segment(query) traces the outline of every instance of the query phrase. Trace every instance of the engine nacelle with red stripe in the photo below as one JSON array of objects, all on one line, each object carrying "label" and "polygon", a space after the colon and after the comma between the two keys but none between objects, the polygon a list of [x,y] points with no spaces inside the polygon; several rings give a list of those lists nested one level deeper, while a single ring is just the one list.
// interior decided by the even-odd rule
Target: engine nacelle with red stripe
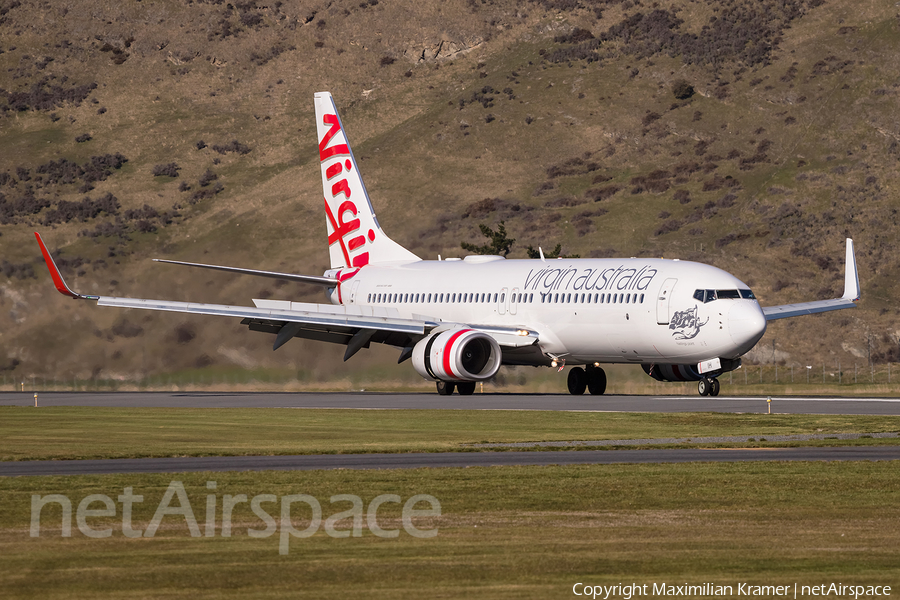
[{"label": "engine nacelle with red stripe", "polygon": [[497,373],[501,363],[501,350],[496,340],[486,333],[472,329],[458,328],[435,333],[419,341],[413,349],[412,360],[415,370],[426,379],[452,382],[461,381],[480,381],[488,379]]}]

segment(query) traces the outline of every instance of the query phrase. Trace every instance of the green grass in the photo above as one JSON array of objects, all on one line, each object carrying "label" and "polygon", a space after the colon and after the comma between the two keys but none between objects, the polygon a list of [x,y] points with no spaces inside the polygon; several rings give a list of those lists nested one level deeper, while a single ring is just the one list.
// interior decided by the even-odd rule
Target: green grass
[{"label": "green grass", "polygon": [[[770,463],[483,468],[394,471],[339,471],[0,478],[0,552],[4,557],[0,586],[7,598],[285,597],[407,597],[427,591],[432,597],[549,598],[572,596],[572,584],[700,584],[815,585],[833,583],[900,586],[900,547],[896,542],[896,524],[900,514],[900,472],[893,463]],[[441,516],[415,522],[421,529],[438,528],[436,538],[417,539],[402,531],[396,539],[377,538],[364,526],[362,537],[335,539],[321,529],[309,539],[290,539],[290,553],[280,556],[278,536],[250,539],[247,528],[262,529],[264,523],[243,504],[234,509],[232,537],[190,537],[184,518],[168,515],[154,538],[129,539],[122,535],[120,503],[115,518],[88,518],[91,528],[112,527],[111,538],[86,538],[73,522],[72,538],[60,537],[60,512],[52,505],[42,511],[40,537],[29,537],[31,495],[64,494],[76,505],[89,494],[105,494],[114,500],[128,486],[145,499],[134,510],[133,528],[144,530],[172,480],[182,481],[202,532],[207,495],[215,495],[218,527],[223,494],[309,494],[321,503],[323,520],[347,506],[329,503],[332,494],[357,494],[366,506],[378,494],[395,493],[405,500],[416,494],[430,494],[441,502]],[[384,504],[378,513],[381,527],[400,528],[398,504]],[[304,528],[306,516],[297,504],[293,513],[296,529]],[[208,491],[207,481],[216,481],[216,492]]]},{"label": "green grass", "polygon": [[[288,408],[154,409],[50,407],[0,407],[0,460],[115,458],[174,456],[456,451],[472,443],[664,438],[668,437],[745,436],[758,439],[779,434],[822,433],[871,433],[900,431],[900,417],[815,415],[768,415],[693,413],[662,414],[522,411],[292,409]],[[871,440],[859,443],[897,443],[896,439]]]}]

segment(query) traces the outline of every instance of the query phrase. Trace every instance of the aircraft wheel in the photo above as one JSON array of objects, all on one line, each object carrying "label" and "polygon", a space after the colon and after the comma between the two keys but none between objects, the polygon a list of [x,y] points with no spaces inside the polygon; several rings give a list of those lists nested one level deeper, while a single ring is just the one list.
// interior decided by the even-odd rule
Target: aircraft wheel
[{"label": "aircraft wheel", "polygon": [[698,391],[701,396],[706,396],[710,394],[711,389],[712,385],[709,379],[703,377],[698,383]]},{"label": "aircraft wheel", "polygon": [[455,384],[451,382],[441,381],[437,381],[436,384],[437,391],[439,395],[452,395],[455,388]]},{"label": "aircraft wheel", "polygon": [[584,370],[580,367],[574,367],[569,371],[567,382],[568,391],[573,395],[581,395],[585,392],[587,385],[587,377]]},{"label": "aircraft wheel", "polygon": [[591,395],[603,395],[605,392],[607,384],[607,379],[604,369],[597,367],[589,367],[587,370],[587,388]]},{"label": "aircraft wheel", "polygon": [[476,382],[472,381],[473,382],[460,382],[456,384],[456,389],[460,395],[472,395],[476,388]]},{"label": "aircraft wheel", "polygon": [[709,395],[714,397],[719,395],[720,387],[720,382],[714,377],[711,381],[711,386],[710,390]]}]

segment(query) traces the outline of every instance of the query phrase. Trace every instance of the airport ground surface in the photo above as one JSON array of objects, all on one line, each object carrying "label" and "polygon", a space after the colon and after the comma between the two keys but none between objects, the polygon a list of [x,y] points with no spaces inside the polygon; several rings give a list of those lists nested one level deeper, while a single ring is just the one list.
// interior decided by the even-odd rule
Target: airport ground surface
[{"label": "airport ground surface", "polygon": [[[258,407],[371,409],[531,410],[637,412],[700,412],[765,413],[770,409],[766,397],[734,396],[705,397],[695,396],[632,396],[628,395],[580,396],[545,394],[485,394],[441,396],[436,394],[359,392],[340,393],[204,392],[40,392],[38,399],[39,406],[89,406],[146,408],[160,407],[215,408]],[[793,414],[831,414],[900,415],[900,398],[824,397],[771,397],[771,412]],[[0,406],[34,406],[33,392],[0,392]]]},{"label": "airport ground surface", "polygon": [[[900,446],[844,447],[806,447],[790,448],[688,448],[551,451],[475,448],[468,452],[297,455],[293,456],[233,456],[85,460],[0,462],[0,476],[233,471],[341,469],[396,469],[431,467],[645,463],[772,461],[900,460]],[[38,406],[123,407],[247,408],[421,409],[538,410],[564,411],[699,412],[764,413],[769,409],[768,397],[751,397],[601,396],[494,394],[446,397],[435,394],[365,393],[196,393],[40,393]],[[878,398],[776,398],[771,399],[772,413],[887,415],[900,415],[900,399]],[[34,406],[33,393],[0,393],[0,406]],[[645,445],[678,443],[684,440],[633,440]],[[627,446],[630,440],[617,440],[617,446]],[[603,446],[602,440],[588,445]]]},{"label": "airport ground surface", "polygon": [[299,455],[293,456],[232,456],[89,460],[0,462],[0,476],[94,475],[136,473],[161,473],[283,470],[290,471],[345,469],[405,469],[451,467],[531,466],[606,464],[773,461],[871,461],[900,460],[900,446],[856,447],[742,448],[618,450],[549,451],[467,452]]}]

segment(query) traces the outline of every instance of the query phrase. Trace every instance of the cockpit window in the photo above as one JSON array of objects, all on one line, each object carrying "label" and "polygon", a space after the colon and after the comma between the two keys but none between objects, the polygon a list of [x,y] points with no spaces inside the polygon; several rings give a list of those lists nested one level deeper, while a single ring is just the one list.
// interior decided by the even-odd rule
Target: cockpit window
[{"label": "cockpit window", "polygon": [[717,290],[717,297],[720,299],[739,299],[741,298],[740,294],[738,290]]},{"label": "cockpit window", "polygon": [[693,297],[699,301],[706,303],[714,301],[717,298],[715,290],[703,290],[699,289],[695,291],[695,292]]},{"label": "cockpit window", "polygon": [[700,302],[707,303],[720,299],[756,299],[751,290],[747,289],[738,290],[734,289],[722,290],[705,290],[699,289],[694,292],[693,297]]}]

